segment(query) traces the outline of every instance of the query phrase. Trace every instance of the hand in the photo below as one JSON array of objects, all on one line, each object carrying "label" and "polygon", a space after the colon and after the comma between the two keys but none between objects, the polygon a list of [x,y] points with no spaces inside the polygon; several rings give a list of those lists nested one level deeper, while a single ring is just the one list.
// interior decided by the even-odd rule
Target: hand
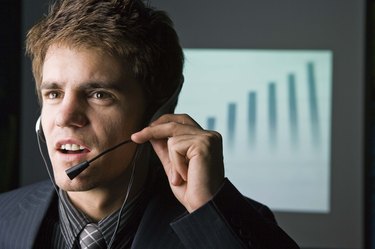
[{"label": "hand", "polygon": [[181,204],[191,213],[209,201],[218,190],[224,179],[224,170],[222,150],[222,139],[220,134],[214,131],[203,130],[192,118],[185,114],[166,114],[161,117],[142,130],[132,135],[131,139],[136,143],[143,143],[149,140],[162,163],[170,184],[172,191]]}]

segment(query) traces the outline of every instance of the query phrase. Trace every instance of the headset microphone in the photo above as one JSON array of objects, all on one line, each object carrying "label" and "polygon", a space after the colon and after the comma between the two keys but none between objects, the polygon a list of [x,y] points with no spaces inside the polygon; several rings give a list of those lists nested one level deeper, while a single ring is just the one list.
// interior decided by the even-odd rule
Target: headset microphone
[{"label": "headset microphone", "polygon": [[[132,140],[128,139],[116,145],[105,150],[93,158],[89,160],[80,163],[70,168],[65,171],[69,178],[72,180],[90,165],[90,163],[96,160],[105,154],[119,147],[128,143],[132,142]],[[38,138],[39,138],[45,142],[45,139],[41,124],[41,118],[39,117],[36,123],[35,128]]]},{"label": "headset microphone", "polygon": [[132,142],[132,140],[130,139],[128,139],[102,152],[93,158],[91,159],[78,164],[70,168],[65,171],[69,178],[72,180],[90,165],[90,163],[94,161],[102,156],[107,153],[119,147],[128,143]]}]

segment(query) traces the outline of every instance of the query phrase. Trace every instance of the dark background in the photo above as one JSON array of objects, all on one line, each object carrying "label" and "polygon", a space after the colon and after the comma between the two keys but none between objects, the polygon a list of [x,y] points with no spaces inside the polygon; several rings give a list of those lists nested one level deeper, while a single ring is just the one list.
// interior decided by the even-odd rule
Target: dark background
[{"label": "dark background", "polygon": [[0,192],[17,187],[19,184],[19,152],[21,108],[21,56],[22,52],[21,45],[22,36],[21,31],[21,5],[20,1],[15,0],[1,0],[0,11],[0,28],[1,32],[0,43],[0,129],[0,147],[1,155],[0,168],[2,173],[0,175]]},{"label": "dark background", "polygon": [[[36,100],[30,62],[24,57],[24,40],[27,31],[47,9],[49,0],[0,0],[0,101],[0,146],[1,150],[0,169],[0,192],[5,191],[43,179],[48,178],[38,150],[35,135],[34,123],[39,115],[39,108]],[[179,35],[184,46],[193,47],[209,47],[213,42],[219,47],[248,47],[247,41],[233,43],[229,40],[222,39],[215,34],[224,32],[229,36],[235,37],[240,33],[252,30],[251,24],[255,29],[257,22],[271,19],[262,13],[250,17],[251,25],[241,25],[250,19],[230,12],[225,17],[217,15],[215,11],[208,13],[198,10],[209,9],[211,5],[219,8],[225,8],[225,6],[216,6],[221,1],[185,1],[181,3],[169,5],[168,0],[152,1],[162,8],[164,7],[180,15],[172,16],[175,21],[177,30],[190,30]],[[362,118],[365,134],[351,134],[365,137],[362,144],[353,148],[347,145],[350,150],[363,150],[364,161],[359,162],[359,166],[363,168],[364,177],[362,178],[363,196],[359,196],[358,200],[363,203],[364,214],[363,220],[366,248],[375,248],[372,236],[375,232],[374,219],[375,206],[374,201],[375,188],[373,182],[375,176],[373,158],[375,151],[373,136],[373,117],[375,117],[373,69],[374,49],[373,1],[368,1],[367,16],[366,28],[366,65],[362,67],[366,74],[366,86],[363,100],[365,107],[361,110],[365,113],[354,113],[352,109],[341,111],[354,114],[347,119]],[[329,42],[337,36],[342,38],[342,49],[356,37],[361,35],[362,30],[357,30],[353,33],[345,33],[354,24],[348,19],[345,26],[331,27],[337,29],[337,33],[324,33],[324,27],[330,24],[327,20],[321,19],[321,28],[309,28],[308,23],[290,23],[291,28],[279,33],[254,33],[252,37],[252,48],[263,48],[274,47],[273,42],[268,43],[263,41],[273,41],[277,38],[280,42],[280,48],[304,49],[303,45],[296,47],[289,44],[287,37],[293,36],[294,32],[307,32],[323,36]],[[342,6],[328,1],[325,9],[311,9],[311,16],[327,11],[337,9],[337,19],[345,19],[345,16],[340,16],[340,8],[345,6],[349,1],[342,0]],[[276,16],[281,6],[267,6],[271,1],[263,0],[263,8],[268,10],[270,15]],[[240,25],[235,29],[226,28],[225,18],[234,18]],[[346,130],[339,126],[334,128],[337,134],[355,133],[355,131]],[[348,97],[355,93],[348,89],[342,88],[342,94]],[[190,22],[183,21],[192,19],[207,25],[195,26]],[[309,7],[311,2],[302,0],[297,4]],[[184,4],[197,10],[194,14],[186,10]],[[197,38],[204,34],[210,38],[202,42]],[[285,5],[294,1],[280,1],[280,4]],[[279,218],[283,221],[285,214],[278,214]],[[316,48],[324,47],[324,44],[315,44]],[[306,35],[304,43],[308,43]],[[310,234],[304,232],[307,238]],[[346,212],[349,217],[352,213]],[[270,20],[269,25],[274,25]]]}]

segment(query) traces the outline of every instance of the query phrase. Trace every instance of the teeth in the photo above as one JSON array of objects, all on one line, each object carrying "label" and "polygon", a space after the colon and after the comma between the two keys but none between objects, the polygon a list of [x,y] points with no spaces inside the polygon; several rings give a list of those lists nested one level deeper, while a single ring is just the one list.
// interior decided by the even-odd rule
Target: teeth
[{"label": "teeth", "polygon": [[73,151],[84,150],[84,147],[80,145],[74,144],[64,144],[62,145],[61,145],[60,149],[64,150]]}]

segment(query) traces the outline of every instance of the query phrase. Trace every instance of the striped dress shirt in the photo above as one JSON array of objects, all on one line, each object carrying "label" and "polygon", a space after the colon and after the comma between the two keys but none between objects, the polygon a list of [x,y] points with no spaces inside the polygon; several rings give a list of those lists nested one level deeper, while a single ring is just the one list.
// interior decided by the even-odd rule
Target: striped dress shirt
[{"label": "striped dress shirt", "polygon": [[[45,219],[35,245],[36,248],[76,249],[80,248],[79,243],[79,234],[86,224],[92,222],[85,214],[73,206],[65,191],[59,190],[60,198],[57,198],[51,206],[46,218]],[[123,249],[130,248],[135,234],[147,203],[149,197],[148,190],[144,189],[134,198],[128,203],[124,207],[120,214],[120,209],[98,222],[98,226],[104,237],[107,245],[109,245],[114,234],[119,219],[119,226],[111,248],[112,249]],[[119,214],[122,216],[119,218]],[[57,209],[53,207],[58,207]]]}]

